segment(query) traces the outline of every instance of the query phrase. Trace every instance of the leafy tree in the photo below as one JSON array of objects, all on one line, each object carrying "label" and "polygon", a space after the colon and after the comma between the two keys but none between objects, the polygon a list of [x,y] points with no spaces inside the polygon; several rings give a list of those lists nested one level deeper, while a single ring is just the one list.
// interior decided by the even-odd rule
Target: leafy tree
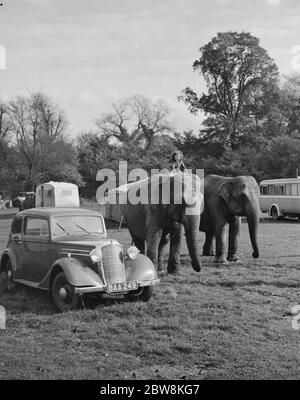
[{"label": "leafy tree", "polygon": [[[66,139],[66,130],[67,122],[64,112],[45,95],[38,92],[26,97],[19,97],[9,102],[7,110],[9,121],[9,132],[7,133],[10,142],[9,151],[7,158],[7,164],[12,172],[19,182],[26,182],[26,187],[32,190],[34,186],[49,179],[48,178],[61,180],[65,176],[66,179],[71,179],[74,183],[82,184],[80,175],[76,172],[77,166],[76,152],[72,144]],[[73,174],[69,173],[73,168]],[[64,171],[69,171],[65,175]]]},{"label": "leafy tree", "polygon": [[289,76],[285,76],[283,86],[281,92],[281,109],[283,112],[286,119],[286,132],[289,136],[295,132],[300,132],[300,74],[294,74]]},{"label": "leafy tree", "polygon": [[265,100],[266,94],[272,94],[276,90],[278,78],[278,70],[275,62],[271,59],[266,50],[259,45],[259,39],[248,33],[227,32],[220,33],[207,44],[200,49],[201,57],[193,63],[194,71],[200,72],[203,76],[207,86],[207,93],[203,93],[199,98],[197,93],[187,86],[180,99],[185,101],[192,113],[204,112],[208,117],[204,123],[205,129],[203,134],[210,139],[215,138],[235,149],[239,147],[239,140],[243,133],[243,127],[246,119],[257,125],[265,117],[267,104]]}]

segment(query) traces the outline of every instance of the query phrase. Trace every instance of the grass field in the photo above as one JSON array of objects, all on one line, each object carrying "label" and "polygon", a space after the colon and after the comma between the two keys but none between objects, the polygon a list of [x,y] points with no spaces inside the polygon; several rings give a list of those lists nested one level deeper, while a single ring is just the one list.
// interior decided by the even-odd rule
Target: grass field
[{"label": "grass field", "polygon": [[[0,330],[0,379],[161,379],[165,378],[174,379],[285,379],[300,378],[300,330],[293,330],[291,307],[300,303],[300,255],[299,238],[300,224],[294,222],[262,223],[260,227],[260,243],[261,257],[258,261],[251,258],[250,243],[246,224],[242,224],[239,253],[242,262],[221,267],[214,266],[212,258],[203,257],[203,271],[199,275],[191,269],[186,247],[183,250],[181,272],[176,276],[163,275],[153,297],[149,303],[131,303],[120,300],[108,301],[103,303],[89,302],[84,309],[74,312],[58,314],[46,293],[20,288],[13,296],[0,291],[0,304],[7,308],[7,330]],[[10,221],[0,219],[0,247],[1,253],[6,245]],[[126,246],[130,244],[129,234],[125,228],[120,232],[113,228],[108,231],[110,236],[118,239]],[[199,237],[203,243],[203,234]]]}]

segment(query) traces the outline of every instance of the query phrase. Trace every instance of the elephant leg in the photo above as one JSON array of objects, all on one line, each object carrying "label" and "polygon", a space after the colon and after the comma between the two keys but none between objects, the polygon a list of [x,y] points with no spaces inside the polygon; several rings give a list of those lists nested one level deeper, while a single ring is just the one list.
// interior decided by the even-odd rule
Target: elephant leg
[{"label": "elephant leg", "polygon": [[214,250],[214,235],[210,233],[206,233],[205,236],[205,242],[203,248],[203,256],[213,256],[215,255]]},{"label": "elephant leg", "polygon": [[163,233],[161,239],[159,243],[158,250],[158,270],[162,271],[163,269],[164,251],[167,244],[169,242],[168,233],[164,232]]},{"label": "elephant leg", "polygon": [[178,272],[180,265],[180,259],[181,247],[183,232],[183,225],[178,222],[173,222],[171,226],[170,233],[170,250],[168,262],[168,273],[174,274],[174,273]]},{"label": "elephant leg", "polygon": [[228,263],[225,256],[225,230],[226,224],[221,224],[219,223],[216,228],[216,252],[215,263],[226,264]]},{"label": "elephant leg", "polygon": [[235,262],[239,260],[239,259],[236,254],[237,253],[238,243],[238,237],[240,230],[240,218],[238,217],[233,217],[231,221],[229,223],[229,236],[228,249],[228,253],[227,260],[231,262]]},{"label": "elephant leg", "polygon": [[145,254],[146,253],[145,244],[145,240],[140,238],[136,236],[131,234],[134,245],[138,248],[141,253],[141,254]]},{"label": "elephant leg", "polygon": [[151,260],[157,269],[158,267],[158,249],[162,234],[162,230],[158,230],[160,231],[151,232],[147,233],[146,239],[147,247],[147,255]]}]

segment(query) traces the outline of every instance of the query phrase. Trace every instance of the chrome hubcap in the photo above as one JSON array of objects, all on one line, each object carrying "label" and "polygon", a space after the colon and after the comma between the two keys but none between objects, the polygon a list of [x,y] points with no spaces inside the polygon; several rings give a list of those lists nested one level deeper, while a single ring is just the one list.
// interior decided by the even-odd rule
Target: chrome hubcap
[{"label": "chrome hubcap", "polygon": [[58,292],[59,296],[62,300],[65,300],[67,296],[67,290],[63,287],[61,288],[60,288]]}]

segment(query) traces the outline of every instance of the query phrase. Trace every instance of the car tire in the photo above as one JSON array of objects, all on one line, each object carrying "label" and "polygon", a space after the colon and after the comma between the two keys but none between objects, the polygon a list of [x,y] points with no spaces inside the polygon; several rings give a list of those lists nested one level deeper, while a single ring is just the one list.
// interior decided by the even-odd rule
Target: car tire
[{"label": "car tire", "polygon": [[10,293],[15,291],[16,287],[16,285],[13,279],[13,270],[12,265],[10,259],[7,259],[5,267],[5,284],[4,282],[5,287],[5,291],[9,292]]},{"label": "car tire", "polygon": [[51,289],[52,297],[54,303],[60,312],[65,312],[70,311],[78,308],[79,302],[79,295],[75,294],[75,290],[74,286],[69,283],[66,278],[64,273],[60,271],[55,277],[53,281]]},{"label": "car tire", "polygon": [[133,291],[126,294],[125,295],[124,297],[129,301],[136,301],[141,300],[145,302],[148,302],[152,296],[153,292],[153,286],[146,286],[141,288],[140,287],[137,291]]},{"label": "car tire", "polygon": [[277,211],[276,207],[272,207],[271,211],[271,215],[272,219],[276,221],[277,220],[279,219],[278,211]]},{"label": "car tire", "polygon": [[148,302],[152,296],[153,294],[153,286],[146,286],[142,288],[142,291],[139,297],[144,302]]}]

